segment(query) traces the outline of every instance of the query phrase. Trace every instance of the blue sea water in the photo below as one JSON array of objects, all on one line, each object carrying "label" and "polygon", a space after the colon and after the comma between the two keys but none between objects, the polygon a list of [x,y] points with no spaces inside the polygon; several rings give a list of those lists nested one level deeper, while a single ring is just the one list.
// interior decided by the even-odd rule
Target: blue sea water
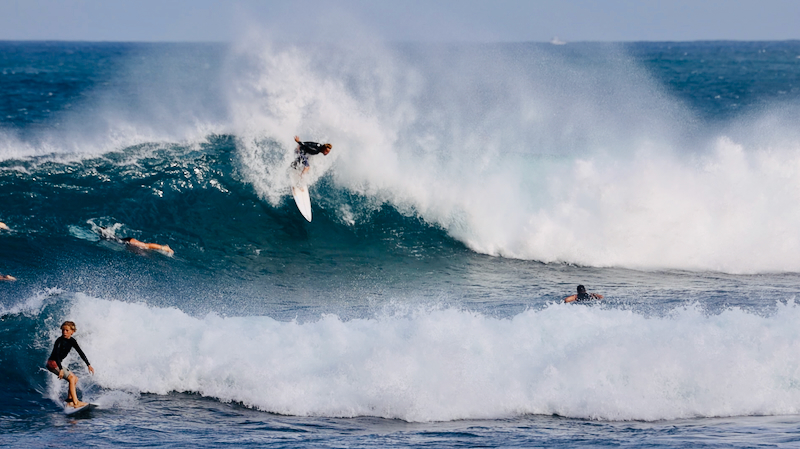
[{"label": "blue sea water", "polygon": [[[0,444],[23,447],[102,446],[459,447],[800,447],[800,209],[800,42],[747,42],[406,45],[299,45],[251,40],[229,45],[59,42],[0,42],[0,217],[0,272],[18,279],[0,283]],[[92,376],[74,353],[65,362],[80,377],[79,395],[100,407],[83,415],[66,417],[59,408],[67,387],[43,368],[63,320],[76,321],[76,337],[96,371]],[[293,161],[294,136],[333,144],[331,155],[311,157],[310,186],[314,220],[306,223],[290,198],[288,165]],[[130,249],[107,234],[170,245],[175,255]],[[579,283],[605,297],[590,304],[563,304]]]}]

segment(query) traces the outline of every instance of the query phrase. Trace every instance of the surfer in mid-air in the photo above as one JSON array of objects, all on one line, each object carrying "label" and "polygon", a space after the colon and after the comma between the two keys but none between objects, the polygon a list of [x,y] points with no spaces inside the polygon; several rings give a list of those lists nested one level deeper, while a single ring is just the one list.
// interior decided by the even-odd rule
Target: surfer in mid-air
[{"label": "surfer in mid-air", "polygon": [[291,167],[297,169],[300,165],[304,166],[301,175],[302,176],[309,170],[310,166],[308,159],[308,155],[315,155],[321,153],[324,155],[328,155],[332,148],[331,143],[320,144],[316,142],[301,142],[298,136],[293,137],[298,144],[295,150],[296,155],[296,159],[292,162]]},{"label": "surfer in mid-air", "polygon": [[76,392],[76,386],[79,379],[76,375],[66,368],[62,366],[62,361],[74,347],[82,359],[86,364],[89,371],[94,375],[94,370],[90,363],[75,339],[71,338],[76,330],[75,322],[70,321],[66,321],[61,325],[62,336],[55,341],[53,350],[46,364],[47,369],[60,378],[69,382],[69,389],[67,401],[67,405],[76,408],[87,405],[87,403],[79,401]]},{"label": "surfer in mid-air", "polygon": [[565,303],[576,302],[583,302],[588,301],[594,299],[602,299],[603,295],[598,294],[594,293],[587,293],[585,287],[582,285],[577,285],[577,294],[571,295],[565,298],[564,301]]}]

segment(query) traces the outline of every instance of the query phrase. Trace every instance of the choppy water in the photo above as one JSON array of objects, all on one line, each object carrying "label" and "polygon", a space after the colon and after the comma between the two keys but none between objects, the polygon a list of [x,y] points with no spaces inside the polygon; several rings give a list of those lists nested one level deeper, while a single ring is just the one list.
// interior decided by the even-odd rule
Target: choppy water
[{"label": "choppy water", "polygon": [[[2,42],[0,51],[0,222],[0,272],[19,279],[0,284],[1,443],[32,446],[88,444],[100,445],[461,446],[797,446],[800,409],[800,309],[795,303],[800,283],[800,135],[796,127],[800,94],[800,42],[740,42],[607,44],[317,47],[248,42],[230,45]],[[61,321],[77,322],[77,338],[97,372],[91,377],[74,354],[67,361],[81,378],[80,395],[102,406],[86,415],[67,419],[57,405],[67,386],[42,369]],[[313,156],[310,180],[314,220],[307,224],[293,204],[287,185],[294,135],[335,144],[330,156]],[[101,235],[100,226],[121,236],[170,245],[176,255],[134,250]],[[580,283],[606,298],[586,306],[560,303]]]}]

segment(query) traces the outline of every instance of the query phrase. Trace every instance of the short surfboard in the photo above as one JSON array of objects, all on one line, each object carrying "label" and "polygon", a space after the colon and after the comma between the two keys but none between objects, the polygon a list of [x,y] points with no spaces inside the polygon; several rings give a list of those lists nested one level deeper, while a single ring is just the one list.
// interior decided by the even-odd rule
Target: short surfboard
[{"label": "short surfboard", "polygon": [[88,403],[81,407],[77,407],[77,408],[70,406],[66,404],[64,406],[64,413],[67,415],[72,415],[83,412],[87,412],[97,407],[97,404]]},{"label": "short surfboard", "polygon": [[310,198],[307,186],[304,185],[292,186],[292,193],[297,206],[299,210],[305,219],[310,223],[312,219],[312,214],[311,207]]}]

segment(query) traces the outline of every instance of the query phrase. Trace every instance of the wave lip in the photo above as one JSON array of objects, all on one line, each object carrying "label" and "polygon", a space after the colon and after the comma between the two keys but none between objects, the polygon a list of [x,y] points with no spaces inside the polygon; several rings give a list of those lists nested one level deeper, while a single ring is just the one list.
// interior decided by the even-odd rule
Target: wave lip
[{"label": "wave lip", "polygon": [[[274,210],[289,204],[287,166],[292,162],[293,135],[335,143],[329,157],[316,157],[307,179],[312,186],[313,209],[350,228],[369,222],[373,212],[386,206],[441,230],[477,253],[542,262],[641,269],[672,269],[737,273],[800,272],[800,215],[791,206],[800,200],[798,177],[797,91],[778,68],[796,59],[796,43],[712,43],[608,45],[375,45],[353,47],[277,44],[254,38],[232,46],[54,44],[39,61],[55,80],[78,79],[82,87],[55,94],[62,108],[35,123],[2,122],[0,133],[0,176],[52,161],[61,168],[84,164],[58,187],[72,190],[90,177],[116,183],[131,182],[130,174],[147,176],[156,196],[172,187],[189,197],[217,191],[255,197]],[[15,84],[21,106],[41,108],[46,86],[30,82],[40,70],[24,70]],[[195,160],[221,166],[225,180],[201,166],[193,174],[176,153],[189,148],[209,152]],[[719,110],[716,95],[747,95],[748,109],[735,116]],[[115,159],[119,173],[91,174],[92,159]],[[48,66],[68,49],[78,73]],[[746,76],[730,70],[730,61],[750,61]],[[185,229],[191,236],[215,234],[223,225],[216,229]],[[31,188],[20,182],[5,191],[18,196]],[[688,87],[683,77],[690,68],[701,70]],[[92,195],[97,204],[117,199]],[[152,211],[163,204],[149,197]],[[161,170],[144,174],[141,165]],[[114,61],[100,68],[95,60]],[[97,214],[70,221],[83,223]]]}]

